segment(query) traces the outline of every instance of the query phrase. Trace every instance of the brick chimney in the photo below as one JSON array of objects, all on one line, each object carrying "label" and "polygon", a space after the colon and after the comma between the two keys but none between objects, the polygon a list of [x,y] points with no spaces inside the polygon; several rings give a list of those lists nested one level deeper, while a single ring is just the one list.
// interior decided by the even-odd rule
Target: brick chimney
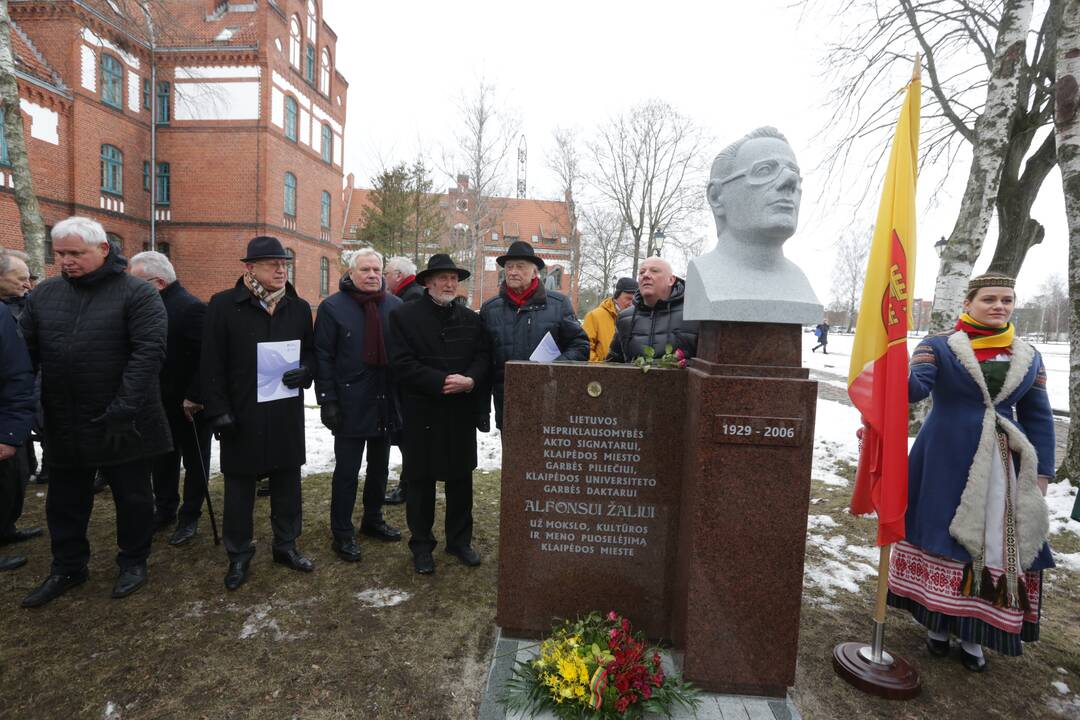
[{"label": "brick chimney", "polygon": [[457,190],[460,192],[467,192],[469,188],[469,182],[470,180],[468,174],[459,174],[457,177]]}]

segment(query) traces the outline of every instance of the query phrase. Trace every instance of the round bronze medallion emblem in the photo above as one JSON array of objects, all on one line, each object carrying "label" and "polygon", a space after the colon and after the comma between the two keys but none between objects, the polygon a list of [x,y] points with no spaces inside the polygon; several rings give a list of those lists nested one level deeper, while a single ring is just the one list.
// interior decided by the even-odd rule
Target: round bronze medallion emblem
[{"label": "round bronze medallion emblem", "polygon": [[591,381],[593,382],[589,382],[586,389],[589,396],[595,398],[600,396],[602,392],[602,387],[600,383],[596,381]]}]

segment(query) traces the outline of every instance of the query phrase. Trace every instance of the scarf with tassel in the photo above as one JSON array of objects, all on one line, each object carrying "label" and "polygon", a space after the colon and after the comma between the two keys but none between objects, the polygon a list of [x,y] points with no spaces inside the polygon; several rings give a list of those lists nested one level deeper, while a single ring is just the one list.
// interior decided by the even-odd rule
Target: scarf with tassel
[{"label": "scarf with tassel", "polygon": [[366,365],[376,367],[384,367],[388,365],[388,356],[385,346],[379,309],[386,295],[385,288],[381,287],[378,291],[370,292],[361,291],[350,282],[343,284],[343,288],[347,294],[360,304],[364,315],[364,355],[363,360]]},{"label": "scarf with tassel", "polygon": [[981,363],[1003,354],[1011,354],[1010,349],[1015,336],[1015,326],[1010,322],[1004,327],[992,327],[979,324],[967,313],[962,313],[954,328],[964,332],[968,335],[977,360]]},{"label": "scarf with tassel", "polygon": [[273,315],[276,306],[285,295],[286,288],[284,287],[277,291],[271,292],[259,283],[252,273],[246,271],[243,277],[245,286],[256,298],[262,302],[269,315]]}]

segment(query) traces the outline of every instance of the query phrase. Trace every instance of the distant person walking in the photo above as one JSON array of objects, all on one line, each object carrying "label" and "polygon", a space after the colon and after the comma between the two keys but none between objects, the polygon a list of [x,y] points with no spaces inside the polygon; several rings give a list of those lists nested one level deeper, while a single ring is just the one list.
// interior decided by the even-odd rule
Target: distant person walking
[{"label": "distant person walking", "polygon": [[1049,516],[1044,496],[1055,471],[1053,418],[1046,388],[1046,371],[1038,350],[1016,337],[1010,318],[1014,308],[1014,278],[985,274],[970,281],[963,312],[953,332],[929,336],[918,345],[911,357],[908,394],[911,403],[933,395],[933,407],[916,439],[909,456],[909,500],[906,518],[906,539],[894,545],[890,567],[888,604],[907,611],[929,631],[926,643],[930,654],[943,657],[950,653],[950,636],[958,637],[963,666],[974,673],[986,670],[983,646],[1005,655],[1021,655],[1023,642],[1038,640],[1042,594],[1042,570],[1055,566],[1048,546]]},{"label": "distant person walking", "polygon": [[815,327],[815,334],[819,341],[817,345],[812,348],[812,352],[816,352],[819,347],[823,350],[823,354],[827,354],[828,335],[830,327],[827,322],[824,321]]},{"label": "distant person walking", "polygon": [[612,296],[603,300],[599,305],[585,316],[582,326],[588,336],[590,345],[589,361],[600,363],[605,362],[616,328],[616,319],[620,311],[630,306],[638,289],[638,284],[633,278],[623,277],[618,280]]}]

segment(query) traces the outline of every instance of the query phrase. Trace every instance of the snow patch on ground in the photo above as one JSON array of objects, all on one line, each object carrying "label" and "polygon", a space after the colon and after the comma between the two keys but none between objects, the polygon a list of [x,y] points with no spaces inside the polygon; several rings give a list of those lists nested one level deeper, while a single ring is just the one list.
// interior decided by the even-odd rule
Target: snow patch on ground
[{"label": "snow patch on ground", "polygon": [[274,608],[268,603],[253,606],[250,611],[239,633],[239,640],[248,639],[260,634],[266,634],[276,641],[291,641],[305,637],[308,633],[289,634],[282,631],[277,621],[270,614]]},{"label": "snow patch on ground", "polygon": [[102,720],[120,720],[122,716],[121,715],[119,706],[115,703],[108,700],[101,716]]},{"label": "snow patch on ground", "polygon": [[819,400],[817,404],[815,427],[815,440],[812,477],[828,485],[847,486],[849,482],[835,472],[835,462],[840,459],[855,464],[858,459],[858,441],[855,433],[861,426],[861,415],[855,408],[835,401]]},{"label": "snow patch on ground", "polygon": [[830,515],[810,515],[808,518],[808,530],[837,527],[837,523]]},{"label": "snow patch on ground", "polygon": [[1051,535],[1061,532],[1071,532],[1080,536],[1080,523],[1071,520],[1071,512],[1076,501],[1077,491],[1066,479],[1058,482],[1049,484],[1046,499],[1049,510]]},{"label": "snow patch on ground", "polygon": [[411,598],[411,593],[390,588],[373,588],[355,594],[356,599],[366,606],[374,608],[391,607],[403,603]]},{"label": "snow patch on ground", "polygon": [[1060,681],[1055,681],[1050,684],[1056,689],[1058,693],[1064,695],[1070,692],[1069,686],[1065,683]]},{"label": "snow patch on ground", "polygon": [[[849,544],[843,535],[828,537],[822,534],[810,533],[807,538],[807,544],[811,552],[807,558],[805,573],[805,583],[807,587],[817,589],[825,598],[809,597],[809,601],[819,603],[833,597],[841,590],[852,593],[860,592],[860,582],[877,575],[876,559],[879,555],[879,550]],[[819,554],[824,557],[815,557]]]}]

